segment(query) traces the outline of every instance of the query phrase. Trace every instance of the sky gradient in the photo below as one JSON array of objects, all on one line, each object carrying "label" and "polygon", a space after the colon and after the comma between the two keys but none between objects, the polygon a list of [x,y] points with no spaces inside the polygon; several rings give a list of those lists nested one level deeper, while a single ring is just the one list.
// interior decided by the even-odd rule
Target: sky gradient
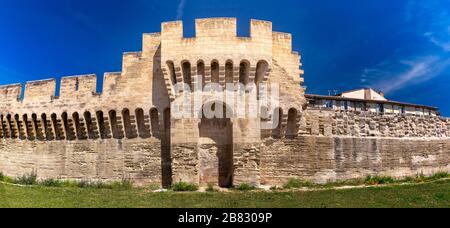
[{"label": "sky gradient", "polygon": [[185,36],[194,37],[194,19],[210,17],[238,17],[238,34],[246,37],[249,33],[249,20],[253,18],[272,21],[274,30],[292,33],[294,50],[301,52],[307,93],[326,94],[330,91],[342,91],[363,87],[371,87],[384,91],[389,99],[440,107],[443,115],[450,117],[450,0],[425,1],[403,0],[395,1],[381,0],[365,1],[343,0],[338,2],[330,0],[315,1],[311,0],[244,1],[234,0],[169,0],[165,1],[143,0],[95,0],[0,0],[0,85],[49,78],[74,75],[96,73],[100,84],[104,72],[121,71],[122,52],[141,51],[142,33],[151,32],[160,32],[160,25],[162,21],[184,20]]}]

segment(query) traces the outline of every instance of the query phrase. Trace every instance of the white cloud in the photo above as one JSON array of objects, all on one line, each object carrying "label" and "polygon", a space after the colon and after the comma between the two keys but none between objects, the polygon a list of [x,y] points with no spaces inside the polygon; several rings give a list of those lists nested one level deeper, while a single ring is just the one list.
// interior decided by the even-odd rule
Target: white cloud
[{"label": "white cloud", "polygon": [[177,20],[181,19],[183,17],[185,5],[186,4],[186,0],[180,0],[180,1],[177,8]]},{"label": "white cloud", "polygon": [[[443,49],[444,51],[449,52],[450,52],[450,40],[449,42],[445,42],[437,38],[433,33],[429,32],[428,32],[424,34],[429,40],[430,42]],[[448,35],[450,36],[450,31],[449,31]],[[448,29],[450,30],[450,28]]]},{"label": "white cloud", "polygon": [[[427,38],[429,42],[439,47],[446,52],[450,52],[450,15],[448,9],[448,5],[450,2],[445,3],[439,2],[435,2],[429,5],[421,0],[416,6],[417,15],[419,16],[415,21],[426,21],[422,29],[426,31],[423,35]],[[407,9],[407,11],[411,11],[411,9]]]},{"label": "white cloud", "polygon": [[[416,47],[412,47],[412,51],[417,48],[418,52],[415,53],[411,51],[395,53],[392,57],[384,59],[382,62],[374,66],[364,69],[361,75],[360,81],[364,86],[379,89],[389,94],[416,84],[422,83],[437,77],[450,73],[450,14],[447,5],[441,2],[435,1],[419,1],[409,0],[405,9],[406,14],[405,21],[413,26],[418,37],[425,37],[428,42],[420,43],[416,43]],[[439,50],[431,49],[427,51],[430,42],[440,48]]]},{"label": "white cloud", "polygon": [[448,6],[450,3],[448,0],[444,1],[425,1],[409,0],[406,5],[405,10],[405,18],[406,22],[410,23],[414,23],[414,25],[419,32],[423,32],[421,35],[425,36],[429,42],[439,47],[446,52],[450,52],[450,12]]},{"label": "white cloud", "polygon": [[450,65],[450,59],[442,59],[437,56],[428,56],[412,60],[395,61],[387,65],[381,66],[379,65],[372,68],[365,69],[361,78],[366,82],[368,86],[381,90],[386,93],[391,93],[408,86],[424,82],[436,77],[446,70]]}]

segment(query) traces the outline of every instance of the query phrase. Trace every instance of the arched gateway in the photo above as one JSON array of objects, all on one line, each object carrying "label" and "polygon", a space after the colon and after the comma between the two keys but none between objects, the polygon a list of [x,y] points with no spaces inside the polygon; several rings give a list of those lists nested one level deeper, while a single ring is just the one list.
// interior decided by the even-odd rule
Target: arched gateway
[{"label": "arched gateway", "polygon": [[[200,184],[204,185],[207,184],[217,184],[221,187],[231,187],[233,184],[233,174],[234,170],[233,157],[233,126],[231,117],[226,115],[226,113],[231,111],[230,107],[224,104],[223,105],[223,109],[218,111],[223,113],[223,115],[215,116],[213,118],[209,118],[203,113],[207,112],[207,108],[203,108],[201,118],[199,125],[199,146]],[[222,103],[217,102],[211,105],[211,111],[216,111],[216,105],[221,105]]]}]

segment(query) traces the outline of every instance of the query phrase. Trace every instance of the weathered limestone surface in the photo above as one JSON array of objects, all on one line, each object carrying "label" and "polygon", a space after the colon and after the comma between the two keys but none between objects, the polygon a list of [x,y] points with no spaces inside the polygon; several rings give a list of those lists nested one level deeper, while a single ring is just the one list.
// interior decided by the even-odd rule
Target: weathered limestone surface
[{"label": "weathered limestone surface", "polygon": [[260,183],[260,148],[258,144],[236,144],[234,150],[235,148],[234,157],[234,183],[236,184],[247,183],[259,185]]},{"label": "weathered limestone surface", "polygon": [[132,180],[139,185],[144,185],[150,183],[161,184],[161,143],[156,140],[111,140],[62,142],[60,141],[40,141],[34,142],[11,140],[3,140],[0,144],[0,166],[2,171],[6,174],[13,176],[20,176],[35,171],[40,179],[55,178],[94,181],[121,181],[125,179]]},{"label": "weathered limestone surface", "polygon": [[450,138],[450,123],[449,119],[438,116],[404,115],[398,114],[378,114],[370,112],[350,112],[319,110],[307,110],[302,116],[300,120],[300,133],[306,135],[340,136],[363,137],[382,137],[405,138]]},{"label": "weathered limestone surface", "polygon": [[278,140],[266,139],[261,147],[261,184],[282,184],[292,178],[298,178],[322,183],[332,181],[360,178],[364,178],[370,175],[386,175],[396,177],[412,176],[422,173],[427,175],[442,171],[450,171],[450,140],[428,139],[363,138],[353,138],[310,136],[302,136],[292,140]]}]

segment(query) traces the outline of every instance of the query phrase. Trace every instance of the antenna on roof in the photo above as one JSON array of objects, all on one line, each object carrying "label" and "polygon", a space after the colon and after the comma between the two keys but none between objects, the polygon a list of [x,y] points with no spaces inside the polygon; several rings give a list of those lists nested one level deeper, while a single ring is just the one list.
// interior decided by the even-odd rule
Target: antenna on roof
[{"label": "antenna on roof", "polygon": [[338,90],[334,90],[334,95],[336,96],[338,92]]},{"label": "antenna on roof", "polygon": [[331,95],[331,90],[328,90],[328,93],[330,97]]}]

